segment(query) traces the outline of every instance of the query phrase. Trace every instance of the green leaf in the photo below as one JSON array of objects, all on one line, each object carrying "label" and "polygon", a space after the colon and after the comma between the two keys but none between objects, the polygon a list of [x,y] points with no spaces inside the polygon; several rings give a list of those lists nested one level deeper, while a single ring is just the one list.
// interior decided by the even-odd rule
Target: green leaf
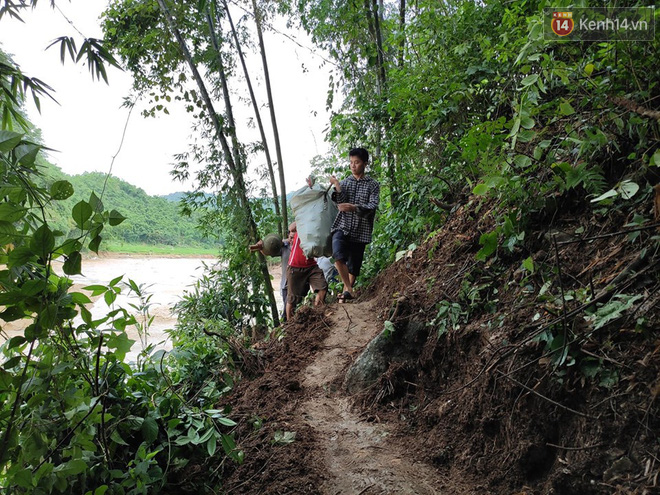
[{"label": "green leaf", "polygon": [[153,443],[157,439],[159,430],[158,425],[155,419],[151,416],[147,416],[144,420],[141,426],[141,430],[144,440],[149,444]]},{"label": "green leaf", "polygon": [[532,160],[529,156],[523,155],[516,155],[514,159],[514,163],[519,167],[524,168],[528,167],[532,164]]},{"label": "green leaf", "polygon": [[0,217],[3,221],[12,223],[17,221],[24,217],[27,210],[26,208],[23,208],[7,202],[2,202],[4,203],[0,203]]},{"label": "green leaf", "polygon": [[483,261],[491,255],[497,250],[498,242],[498,236],[497,232],[490,232],[492,233],[481,234],[479,242],[483,246],[477,254],[476,257],[477,260]]},{"label": "green leaf", "polygon": [[639,190],[639,185],[629,180],[621,182],[618,188],[618,191],[623,199],[627,200],[632,198]]},{"label": "green leaf", "polygon": [[575,113],[575,111],[571,105],[567,102],[561,102],[559,108],[560,115],[565,116],[571,115]]},{"label": "green leaf", "polygon": [[75,251],[70,254],[66,260],[63,265],[63,272],[68,275],[81,274],[82,257],[80,251]]},{"label": "green leaf", "polygon": [[89,204],[95,213],[96,212],[102,212],[104,208],[102,202],[94,192],[91,192],[90,197]]},{"label": "green leaf", "polygon": [[43,259],[47,259],[49,254],[53,250],[55,242],[54,236],[51,230],[44,224],[35,231],[30,241],[30,248],[32,252]]},{"label": "green leaf", "polygon": [[232,436],[224,434],[221,437],[221,443],[223,447],[224,452],[229,455],[230,454],[235,450],[236,446],[236,444]]},{"label": "green leaf", "polygon": [[15,228],[12,223],[4,221],[0,221],[0,244],[4,245],[8,244],[15,240],[17,233]]},{"label": "green leaf", "polygon": [[112,226],[116,226],[122,223],[122,222],[127,218],[122,215],[118,211],[114,209],[110,211],[109,218],[109,224]]},{"label": "green leaf", "polygon": [[530,273],[534,273],[534,265],[533,260],[530,256],[524,260],[522,264],[523,268],[530,272]]},{"label": "green leaf", "polygon": [[71,296],[72,303],[80,305],[88,304],[92,302],[90,298],[86,295],[82,293],[78,292],[72,292],[68,294]]},{"label": "green leaf", "polygon": [[22,488],[28,489],[33,488],[33,477],[30,469],[22,469],[17,472],[13,474],[12,478],[15,483]]},{"label": "green leaf", "polygon": [[24,135],[18,133],[2,130],[4,131],[0,131],[0,152],[6,152],[10,151],[16,147],[21,141]]},{"label": "green leaf", "polygon": [[50,193],[52,198],[56,200],[64,200],[70,197],[74,194],[74,189],[72,185],[69,181],[65,180],[61,180],[53,183],[50,188]]},{"label": "green leaf", "polygon": [[599,196],[598,197],[591,200],[592,203],[603,201],[603,200],[614,197],[618,195],[617,191],[613,189],[612,189],[608,191]]},{"label": "green leaf", "polygon": [[530,117],[522,117],[521,120],[521,126],[526,129],[532,129],[535,125],[535,121]]},{"label": "green leaf", "polygon": [[653,165],[660,167],[660,149],[655,151],[650,160],[650,164]]},{"label": "green leaf", "polygon": [[473,190],[473,194],[480,196],[485,195],[488,191],[489,189],[487,185],[483,183],[479,183]]},{"label": "green leaf", "polygon": [[39,314],[39,318],[38,320],[42,328],[48,329],[52,328],[56,325],[57,319],[58,308],[57,304],[50,304]]},{"label": "green leaf", "polygon": [[10,339],[8,345],[7,344],[7,349],[11,349],[19,346],[26,342],[26,341],[25,337],[21,336],[15,336]]},{"label": "green leaf", "polygon": [[86,472],[88,467],[87,464],[84,460],[80,459],[70,459],[64,466],[62,472],[69,476],[77,475]]},{"label": "green leaf", "polygon": [[34,258],[34,254],[28,247],[22,246],[14,249],[9,253],[8,260],[8,266],[11,268],[24,265],[33,260]]},{"label": "green leaf", "polygon": [[89,242],[88,247],[89,249],[97,254],[98,254],[100,246],[102,240],[102,236],[98,235],[94,237],[93,237],[91,241]]},{"label": "green leaf", "polygon": [[590,63],[586,65],[584,71],[586,75],[591,76],[595,67],[594,64]]},{"label": "green leaf", "polygon": [[533,84],[538,80],[539,76],[538,74],[532,74],[522,79],[521,83],[523,87],[527,87]]},{"label": "green leaf", "polygon": [[206,444],[207,450],[209,456],[213,456],[216,451],[217,447],[217,439],[215,435],[212,435],[208,440]]},{"label": "green leaf", "polygon": [[81,230],[85,228],[85,223],[91,216],[93,212],[92,208],[88,202],[81,200],[73,207],[72,211],[72,215],[73,219],[76,224]]},{"label": "green leaf", "polygon": [[29,167],[33,165],[40,150],[42,147],[31,143],[27,143],[18,146],[15,150],[15,154],[18,162],[27,167]]},{"label": "green leaf", "polygon": [[232,420],[228,418],[224,417],[218,417],[220,418],[216,418],[216,421],[222,425],[231,427],[236,426],[236,423]]}]

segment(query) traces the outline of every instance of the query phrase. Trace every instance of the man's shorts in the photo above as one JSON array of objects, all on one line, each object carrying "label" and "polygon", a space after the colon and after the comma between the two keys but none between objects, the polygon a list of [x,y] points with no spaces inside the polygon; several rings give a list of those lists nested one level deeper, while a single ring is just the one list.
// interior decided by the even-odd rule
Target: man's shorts
[{"label": "man's shorts", "polygon": [[356,242],[350,241],[346,235],[340,230],[338,230],[333,233],[332,238],[333,258],[336,260],[344,261],[348,268],[349,273],[356,277],[359,275],[363,260],[366,243]]},{"label": "man's shorts", "polygon": [[287,270],[287,282],[288,286],[287,303],[297,305],[308,293],[310,286],[316,292],[327,289],[328,285],[325,278],[322,270],[316,265],[309,267],[301,268],[289,266]]}]

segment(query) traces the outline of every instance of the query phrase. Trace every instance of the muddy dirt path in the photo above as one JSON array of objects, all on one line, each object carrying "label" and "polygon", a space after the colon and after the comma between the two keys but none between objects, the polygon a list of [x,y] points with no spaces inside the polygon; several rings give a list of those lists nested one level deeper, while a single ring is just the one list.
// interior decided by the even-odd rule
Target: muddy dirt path
[{"label": "muddy dirt path", "polygon": [[380,332],[381,328],[369,302],[328,306],[327,314],[331,330],[315,360],[302,372],[299,381],[307,391],[307,398],[300,409],[303,420],[316,431],[328,471],[326,480],[319,490],[324,495],[353,494],[372,495],[379,494],[417,494],[422,495],[439,493],[439,483],[437,471],[402,454],[402,450],[385,425],[366,421],[352,411],[349,401],[341,392],[341,387],[337,383],[347,367],[370,340]]}]

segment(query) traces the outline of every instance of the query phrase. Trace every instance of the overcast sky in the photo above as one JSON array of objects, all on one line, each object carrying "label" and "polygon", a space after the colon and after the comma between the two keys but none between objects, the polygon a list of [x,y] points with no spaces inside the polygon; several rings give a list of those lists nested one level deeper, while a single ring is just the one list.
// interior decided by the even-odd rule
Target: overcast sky
[{"label": "overcast sky", "polygon": [[[129,74],[109,68],[109,86],[102,81],[93,81],[86,66],[74,65],[69,59],[62,66],[59,56],[59,47],[45,50],[52,40],[63,35],[77,36],[67,19],[87,37],[102,37],[98,19],[108,0],[74,0],[56,3],[63,13],[49,8],[49,2],[40,2],[37,9],[24,11],[25,25],[5,16],[0,21],[0,43],[4,51],[9,52],[25,74],[39,78],[54,88],[59,105],[42,98],[40,115],[30,100],[27,106],[29,119],[42,130],[45,145],[58,151],[50,154],[50,159],[69,175],[88,171],[108,172],[113,157],[119,149],[129,113],[121,104],[130,93],[131,79]],[[287,189],[292,191],[304,185],[304,178],[309,172],[309,160],[318,154],[324,154],[328,147],[324,140],[324,129],[329,125],[329,116],[325,109],[329,73],[320,67],[323,60],[281,35],[269,31],[265,36],[279,130],[282,143]],[[155,195],[191,189],[193,185],[174,182],[169,174],[174,154],[186,151],[191,131],[191,117],[174,103],[169,107],[170,115],[144,119],[136,108],[130,117],[124,142],[112,166],[112,174]],[[298,32],[287,31],[289,35],[296,37],[303,46],[311,47],[311,43]],[[257,97],[262,105],[266,100],[265,91],[259,87]],[[257,135],[247,136],[239,134],[239,139],[246,141],[257,139]],[[263,109],[262,116],[267,126],[270,121],[267,109]],[[263,156],[258,156],[252,163],[265,163]],[[254,64],[258,62],[257,54],[249,54]],[[245,119],[251,113],[238,111]],[[276,153],[271,145],[273,160]]]}]

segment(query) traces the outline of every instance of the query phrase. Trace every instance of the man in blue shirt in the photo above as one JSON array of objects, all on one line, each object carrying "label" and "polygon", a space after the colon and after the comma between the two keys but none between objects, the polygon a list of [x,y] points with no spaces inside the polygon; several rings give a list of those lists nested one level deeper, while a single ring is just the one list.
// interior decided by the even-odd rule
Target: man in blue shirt
[{"label": "man in blue shirt", "polygon": [[351,176],[341,181],[334,176],[330,176],[330,183],[335,187],[331,197],[337,204],[339,212],[332,226],[332,243],[335,265],[343,283],[343,294],[339,297],[345,301],[355,298],[353,288],[356,279],[360,272],[366,245],[371,242],[375,215],[379,202],[380,185],[376,180],[365,175],[365,171],[369,158],[369,152],[363,148],[353,148],[349,153]]}]

